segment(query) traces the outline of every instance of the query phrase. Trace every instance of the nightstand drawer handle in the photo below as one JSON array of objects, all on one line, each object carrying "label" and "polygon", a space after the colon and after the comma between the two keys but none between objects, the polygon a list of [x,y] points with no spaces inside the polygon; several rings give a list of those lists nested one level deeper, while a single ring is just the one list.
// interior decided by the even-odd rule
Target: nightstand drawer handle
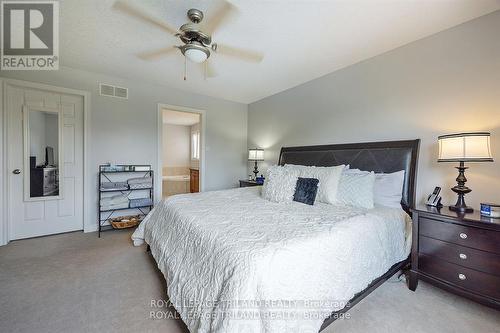
[{"label": "nightstand drawer handle", "polygon": [[459,274],[458,276],[460,280],[466,280],[466,276],[463,274]]},{"label": "nightstand drawer handle", "polygon": [[465,233],[460,233],[459,237],[460,235],[460,238],[465,239],[467,239],[467,234]]},{"label": "nightstand drawer handle", "polygon": [[460,259],[464,260],[467,259],[467,255],[462,253],[459,254]]}]

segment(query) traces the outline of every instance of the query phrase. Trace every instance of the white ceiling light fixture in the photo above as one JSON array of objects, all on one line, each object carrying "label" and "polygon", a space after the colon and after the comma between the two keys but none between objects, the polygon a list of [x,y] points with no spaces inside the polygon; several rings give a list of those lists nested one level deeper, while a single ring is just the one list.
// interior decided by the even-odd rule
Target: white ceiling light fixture
[{"label": "white ceiling light fixture", "polygon": [[201,44],[196,42],[192,42],[190,43],[179,47],[183,55],[184,55],[191,61],[197,63],[202,63],[206,61],[210,55],[210,51],[205,47]]}]

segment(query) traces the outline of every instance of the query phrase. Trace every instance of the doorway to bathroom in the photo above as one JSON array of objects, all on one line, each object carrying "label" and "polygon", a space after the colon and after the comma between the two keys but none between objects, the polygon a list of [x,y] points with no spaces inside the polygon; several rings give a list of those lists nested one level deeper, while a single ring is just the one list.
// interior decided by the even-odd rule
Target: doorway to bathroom
[{"label": "doorway to bathroom", "polygon": [[202,114],[194,111],[183,111],[166,107],[161,108],[161,170],[161,190],[162,198],[167,198],[174,195],[188,193],[195,193],[200,191],[202,161]]}]

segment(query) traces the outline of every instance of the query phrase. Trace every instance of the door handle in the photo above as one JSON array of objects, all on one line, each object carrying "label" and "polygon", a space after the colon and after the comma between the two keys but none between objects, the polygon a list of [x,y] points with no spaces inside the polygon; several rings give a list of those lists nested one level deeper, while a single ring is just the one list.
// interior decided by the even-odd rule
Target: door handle
[{"label": "door handle", "polygon": [[16,174],[16,175],[21,173],[21,170],[19,169],[15,169],[11,172],[14,174]]}]

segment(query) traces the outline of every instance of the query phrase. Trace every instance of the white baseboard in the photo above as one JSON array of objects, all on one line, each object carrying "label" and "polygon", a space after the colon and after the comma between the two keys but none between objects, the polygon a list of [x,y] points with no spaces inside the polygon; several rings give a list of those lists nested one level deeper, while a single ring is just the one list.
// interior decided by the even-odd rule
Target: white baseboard
[{"label": "white baseboard", "polygon": [[83,232],[85,233],[94,232],[98,231],[98,227],[95,223],[94,225],[85,225],[84,228]]}]

